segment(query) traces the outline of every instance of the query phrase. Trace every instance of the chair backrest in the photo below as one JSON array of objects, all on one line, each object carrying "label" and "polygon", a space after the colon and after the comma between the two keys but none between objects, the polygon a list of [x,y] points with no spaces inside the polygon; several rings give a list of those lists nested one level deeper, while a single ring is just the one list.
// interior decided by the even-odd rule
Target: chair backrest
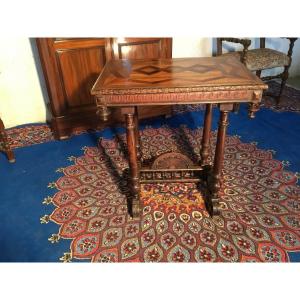
[{"label": "chair backrest", "polygon": [[227,37],[223,38],[217,38],[217,52],[216,54],[217,56],[222,55],[222,42],[224,41],[228,42],[241,44],[243,47],[241,58],[241,62],[244,63],[245,63],[247,52],[249,47],[251,43],[251,41],[250,39],[240,38],[230,38]]},{"label": "chair backrest", "polygon": [[237,44],[241,44],[243,47],[248,49],[251,43],[251,40],[246,38],[239,38],[226,37],[222,38],[217,38],[217,52],[216,54],[217,56],[222,55],[222,43],[223,41]]},{"label": "chair backrest", "polygon": [[260,48],[265,48],[265,39],[267,38],[260,38]]},{"label": "chair backrest", "polygon": [[[217,38],[217,52],[216,54],[217,56],[222,55],[222,42],[225,41],[229,42],[242,44],[245,51],[246,52],[251,43],[251,41],[250,39],[230,38]],[[297,40],[297,38],[285,37],[285,38],[289,40],[289,48],[287,54],[290,58],[292,55],[292,53],[295,41]],[[266,42],[266,38],[264,37],[260,38],[259,39],[259,47],[261,48],[265,48]]]}]

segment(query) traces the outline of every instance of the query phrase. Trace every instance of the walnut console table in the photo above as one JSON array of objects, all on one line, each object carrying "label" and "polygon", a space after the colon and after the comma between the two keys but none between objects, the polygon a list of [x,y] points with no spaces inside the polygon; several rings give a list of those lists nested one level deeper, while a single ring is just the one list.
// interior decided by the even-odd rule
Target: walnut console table
[{"label": "walnut console table", "polygon": [[[139,197],[140,189],[140,184],[152,182],[197,182],[201,181],[205,184],[207,192],[205,198],[206,207],[210,215],[218,214],[218,193],[220,189],[221,174],[223,163],[226,129],[228,125],[228,113],[232,111],[235,103],[249,102],[249,115],[252,119],[259,108],[263,90],[268,87],[260,79],[247,70],[243,64],[234,58],[218,57],[210,58],[192,58],[149,60],[123,60],[109,61],[104,68],[93,87],[91,93],[95,96],[99,114],[106,121],[109,114],[109,107],[121,107],[122,112],[125,116],[129,161],[129,165],[133,199],[130,205],[130,213],[135,217],[139,216],[141,205]],[[166,153],[161,155],[149,166],[144,166],[141,155],[141,145],[139,136],[137,107],[151,105],[168,105],[172,104],[206,104],[203,134],[201,145],[201,161],[196,165],[185,155],[178,153]],[[213,104],[218,104],[220,111],[220,116],[215,154],[213,165],[209,165],[209,147]]]}]

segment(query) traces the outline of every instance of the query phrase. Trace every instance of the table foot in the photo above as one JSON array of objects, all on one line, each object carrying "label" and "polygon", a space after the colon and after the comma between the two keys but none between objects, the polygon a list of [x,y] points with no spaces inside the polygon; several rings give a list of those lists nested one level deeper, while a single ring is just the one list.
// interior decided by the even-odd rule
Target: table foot
[{"label": "table foot", "polygon": [[213,196],[210,196],[206,198],[205,203],[206,209],[211,217],[215,216],[220,215],[219,204],[219,199],[218,197],[214,198]]},{"label": "table foot", "polygon": [[141,214],[141,209],[140,200],[138,196],[135,198],[134,199],[132,203],[132,217],[135,218],[139,218]]},{"label": "table foot", "polygon": [[16,159],[14,158],[9,159],[11,158],[8,159],[10,163],[15,163],[16,161]]},{"label": "table foot", "polygon": [[13,152],[8,145],[4,150],[6,153],[7,158],[10,163],[15,163],[16,160],[15,159],[14,153]]},{"label": "table foot", "polygon": [[208,169],[207,180],[207,193],[205,198],[205,202],[206,208],[208,212],[211,217],[220,214],[219,205],[219,201],[220,199],[218,193],[221,187],[220,180],[219,176],[215,176],[212,172],[211,168],[209,171]]},{"label": "table foot", "polygon": [[212,205],[212,209],[211,216],[215,216],[220,214],[219,205],[219,198],[217,195],[216,197],[212,197],[211,201]]}]

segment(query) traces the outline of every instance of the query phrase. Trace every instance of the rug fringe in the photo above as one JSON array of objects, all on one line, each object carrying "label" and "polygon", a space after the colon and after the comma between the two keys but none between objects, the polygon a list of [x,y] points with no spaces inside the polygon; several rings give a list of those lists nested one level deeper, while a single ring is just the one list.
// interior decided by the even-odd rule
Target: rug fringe
[{"label": "rug fringe", "polygon": [[60,235],[58,234],[52,234],[50,238],[47,239],[53,244],[54,243],[58,243],[58,242],[60,239]]},{"label": "rug fringe", "polygon": [[72,253],[68,252],[65,252],[63,256],[59,258],[59,260],[65,263],[73,261],[72,260]]},{"label": "rug fringe", "polygon": [[41,224],[45,224],[49,223],[50,219],[50,216],[48,215],[44,215],[44,216],[40,218],[40,222]]}]

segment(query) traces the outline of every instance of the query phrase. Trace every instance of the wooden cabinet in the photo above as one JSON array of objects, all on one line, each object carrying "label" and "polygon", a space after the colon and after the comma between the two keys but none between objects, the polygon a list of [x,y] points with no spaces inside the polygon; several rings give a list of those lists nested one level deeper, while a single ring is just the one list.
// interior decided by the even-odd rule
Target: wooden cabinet
[{"label": "wooden cabinet", "polygon": [[[68,138],[75,130],[100,128],[104,125],[96,115],[96,108],[94,100],[90,93],[91,88],[106,62],[111,59],[117,59],[130,58],[134,59],[157,58],[168,58],[172,56],[172,39],[168,38],[78,38],[69,39],[59,38],[38,38],[36,40],[47,87],[49,98],[49,109],[51,113],[51,126],[56,138],[61,139]],[[139,113],[141,118],[156,116],[170,113],[170,107],[156,107],[158,106],[140,110]],[[114,109],[110,119],[110,123],[117,123],[122,122],[122,117],[118,109]]]},{"label": "wooden cabinet", "polygon": [[112,48],[112,59],[143,59],[147,58],[151,59],[164,58],[171,58],[172,54],[172,39],[162,38],[110,38],[110,44]]}]

